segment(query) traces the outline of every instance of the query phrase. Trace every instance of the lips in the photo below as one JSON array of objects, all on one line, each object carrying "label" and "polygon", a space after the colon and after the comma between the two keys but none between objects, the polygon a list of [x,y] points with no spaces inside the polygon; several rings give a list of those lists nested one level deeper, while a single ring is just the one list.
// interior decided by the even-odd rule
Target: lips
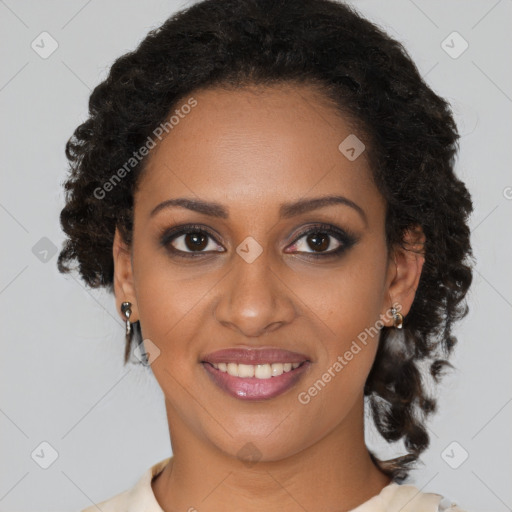
[{"label": "lips", "polygon": [[[311,363],[304,354],[276,348],[261,348],[257,349],[237,348],[217,351],[204,357],[201,363],[214,384],[228,394],[236,398],[244,400],[266,400],[277,397],[296,385]],[[243,369],[245,371],[226,371],[226,367]],[[278,369],[269,374],[268,368]]]},{"label": "lips", "polygon": [[274,348],[261,348],[257,349],[237,348],[218,350],[208,355],[203,358],[203,362],[207,362],[212,364],[225,363],[232,363],[252,365],[262,364],[283,363],[302,363],[309,358],[303,354],[286,350]]}]

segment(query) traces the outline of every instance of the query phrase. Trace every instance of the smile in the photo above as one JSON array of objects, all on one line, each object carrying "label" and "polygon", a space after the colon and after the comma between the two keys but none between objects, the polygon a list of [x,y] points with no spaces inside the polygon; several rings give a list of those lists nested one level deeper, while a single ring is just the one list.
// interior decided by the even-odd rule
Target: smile
[{"label": "smile", "polygon": [[266,400],[274,398],[286,392],[297,384],[311,364],[305,355],[279,349],[257,349],[235,348],[218,351],[205,357],[201,362],[209,377],[216,386],[233,397],[244,400]]},{"label": "smile", "polygon": [[254,377],[258,379],[268,379],[273,377],[277,377],[299,367],[301,363],[279,363],[251,365],[247,364],[239,364],[231,362],[232,363],[213,363],[212,366],[217,369],[232,376],[241,378]]}]

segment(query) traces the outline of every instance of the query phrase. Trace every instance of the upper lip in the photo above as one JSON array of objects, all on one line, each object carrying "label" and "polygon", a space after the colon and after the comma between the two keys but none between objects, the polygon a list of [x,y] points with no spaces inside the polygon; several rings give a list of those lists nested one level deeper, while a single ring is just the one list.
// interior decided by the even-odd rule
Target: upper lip
[{"label": "upper lip", "polygon": [[301,363],[309,360],[307,356],[303,354],[282,349],[270,347],[266,348],[231,348],[219,350],[209,354],[202,358],[202,362],[215,363],[213,364],[224,363],[229,363],[248,364],[253,365],[269,363]]}]

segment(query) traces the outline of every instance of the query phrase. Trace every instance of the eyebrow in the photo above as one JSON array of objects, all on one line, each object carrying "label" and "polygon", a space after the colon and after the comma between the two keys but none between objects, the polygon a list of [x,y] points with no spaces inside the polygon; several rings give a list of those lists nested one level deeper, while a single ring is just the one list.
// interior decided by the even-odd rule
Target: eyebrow
[{"label": "eyebrow", "polygon": [[[280,205],[279,214],[280,218],[286,219],[320,208],[337,204],[348,206],[357,211],[367,226],[368,225],[367,216],[363,209],[351,200],[343,196],[336,195],[313,198],[302,199],[298,201],[289,203],[284,203]],[[205,201],[197,199],[181,198],[170,199],[158,204],[150,213],[150,217],[154,216],[161,210],[174,207],[180,207],[206,215],[225,219],[229,218],[229,212],[224,206],[218,203]]]}]

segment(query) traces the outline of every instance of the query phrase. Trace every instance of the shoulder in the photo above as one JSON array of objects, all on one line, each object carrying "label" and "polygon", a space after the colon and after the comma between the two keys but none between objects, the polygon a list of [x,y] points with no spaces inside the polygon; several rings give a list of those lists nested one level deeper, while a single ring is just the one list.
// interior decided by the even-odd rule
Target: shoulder
[{"label": "shoulder", "polygon": [[433,493],[425,493],[413,485],[400,485],[396,483],[391,483],[383,488],[379,494],[350,512],[466,512],[455,503],[439,494]]},{"label": "shoulder", "polygon": [[[455,503],[445,498],[439,494],[423,492],[413,485],[400,485],[396,483],[391,483],[382,489],[380,493],[349,512],[466,512]],[[139,512],[143,510],[147,512],[163,512],[154,495],[151,484],[152,479],[161,472],[172,458],[168,457],[155,464],[146,471],[132,488],[115,495],[108,499],[92,505],[80,512],[96,512],[100,510],[104,512]]]},{"label": "shoulder", "polygon": [[163,512],[154,495],[151,484],[152,479],[163,470],[171,458],[170,457],[160,461],[147,469],[132,488],[117,494],[106,500],[94,504],[82,510],[81,512],[98,512],[99,509],[103,512],[140,512],[142,509],[146,512]]}]

